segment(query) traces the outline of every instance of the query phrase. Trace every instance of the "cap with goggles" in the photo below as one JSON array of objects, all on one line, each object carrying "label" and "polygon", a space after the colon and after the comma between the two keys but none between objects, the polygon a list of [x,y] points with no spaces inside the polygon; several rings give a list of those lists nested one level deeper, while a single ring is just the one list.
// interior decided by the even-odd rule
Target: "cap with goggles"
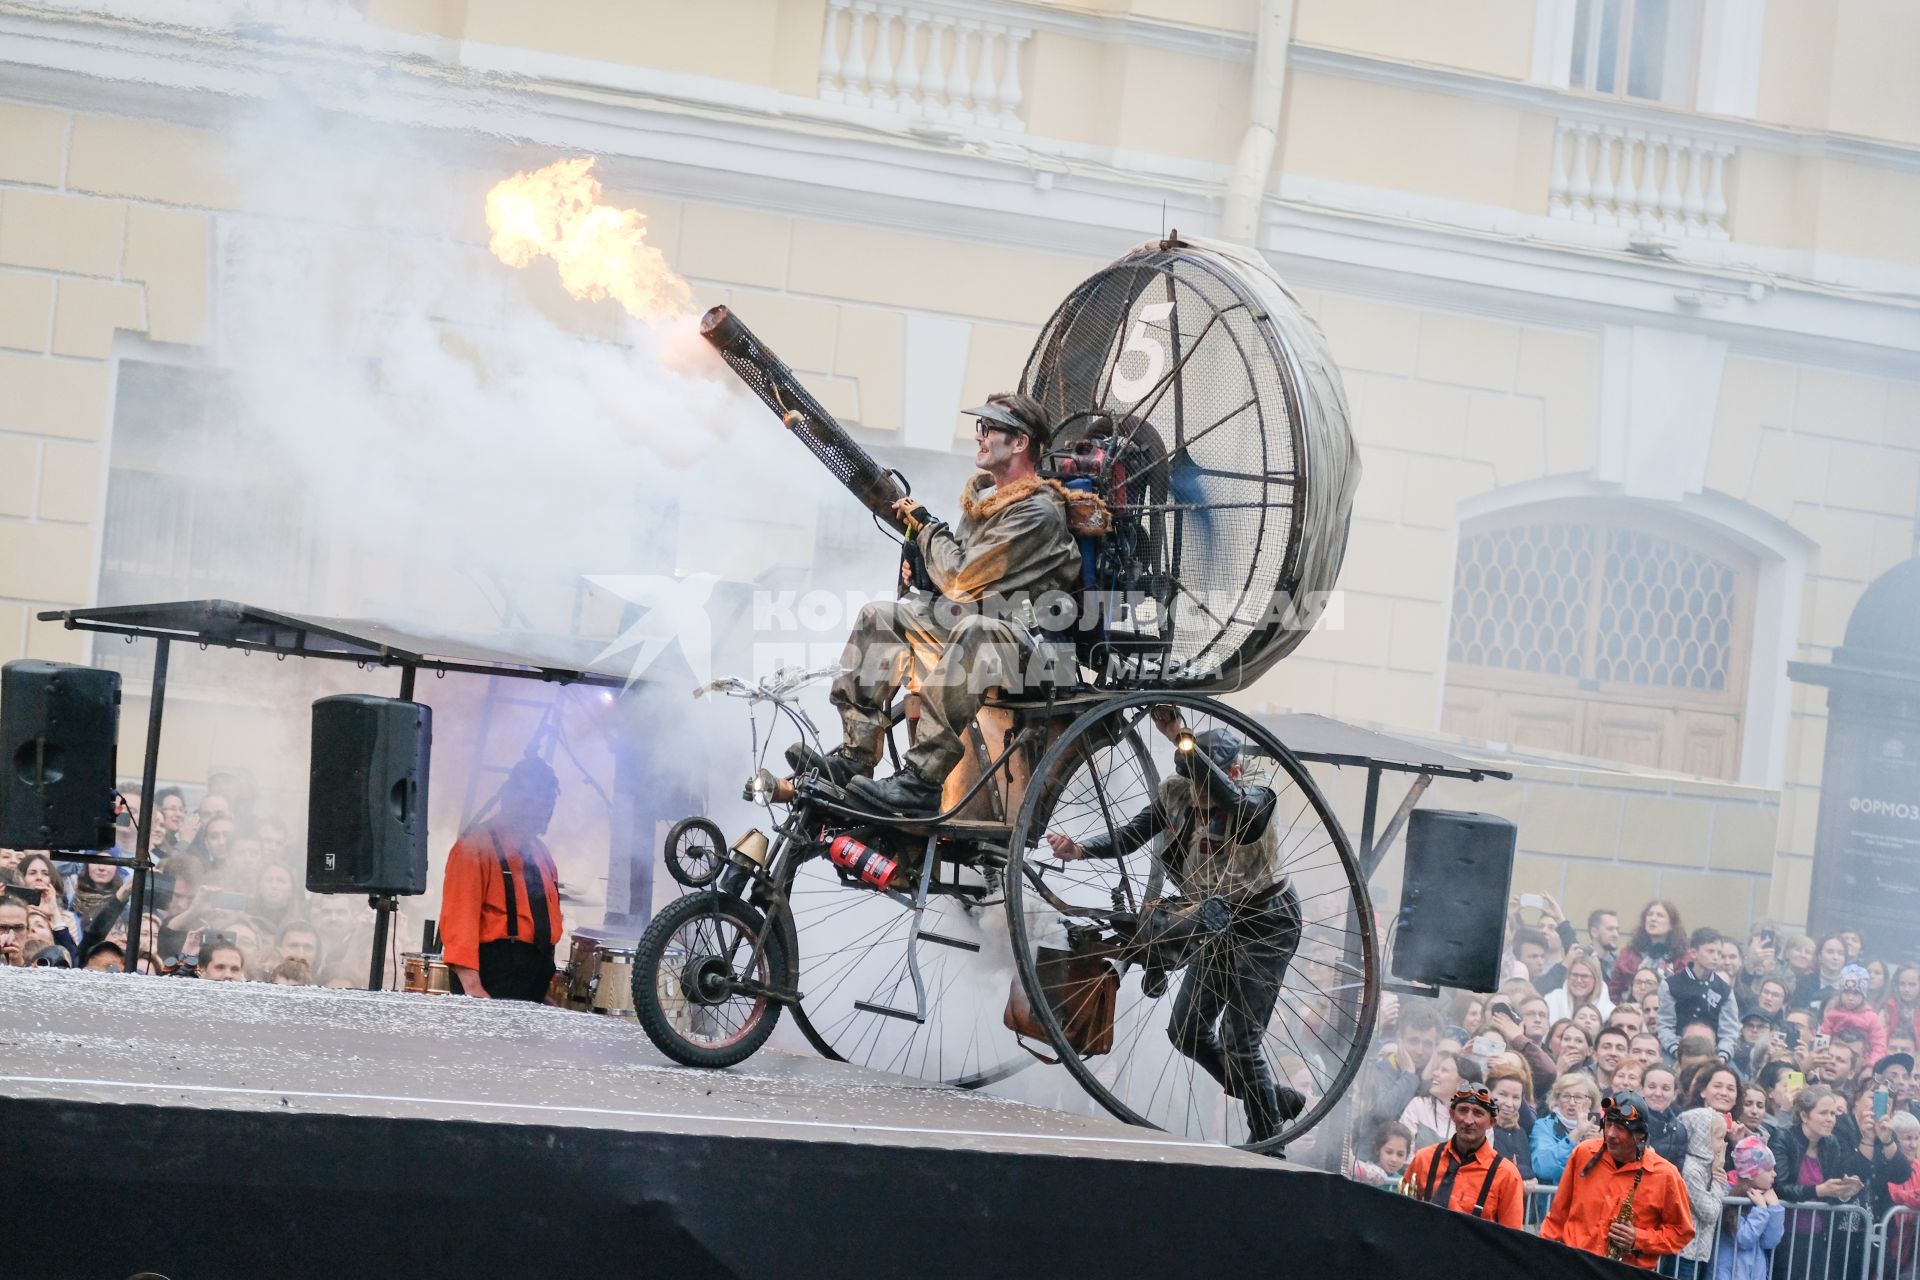
[{"label": "cap with goggles", "polygon": [[1601,1106],[1602,1123],[1618,1124],[1632,1132],[1647,1135],[1649,1126],[1647,1104],[1639,1094],[1631,1091],[1625,1091],[1602,1099]]},{"label": "cap with goggles", "polygon": [[1495,1104],[1489,1088],[1486,1084],[1477,1082],[1465,1082],[1458,1087],[1452,1097],[1449,1110],[1465,1105],[1473,1105],[1482,1108],[1491,1118],[1495,1113]]}]

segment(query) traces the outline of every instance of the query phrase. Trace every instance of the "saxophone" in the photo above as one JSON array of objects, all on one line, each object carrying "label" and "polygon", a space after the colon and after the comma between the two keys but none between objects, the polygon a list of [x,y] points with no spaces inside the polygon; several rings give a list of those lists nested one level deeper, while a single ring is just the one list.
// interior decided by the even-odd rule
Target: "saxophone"
[{"label": "saxophone", "polygon": [[[1632,1225],[1634,1204],[1636,1193],[1645,1171],[1643,1167],[1636,1175],[1613,1220],[1617,1224]],[[1607,1259],[1626,1262],[1634,1251],[1609,1239],[1606,1251]]]}]

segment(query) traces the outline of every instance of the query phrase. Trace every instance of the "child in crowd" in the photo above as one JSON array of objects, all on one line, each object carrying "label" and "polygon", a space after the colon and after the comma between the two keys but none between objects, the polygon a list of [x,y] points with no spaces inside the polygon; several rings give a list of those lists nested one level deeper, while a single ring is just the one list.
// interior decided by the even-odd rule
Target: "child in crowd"
[{"label": "child in crowd", "polygon": [[1828,1006],[1820,1025],[1820,1031],[1830,1037],[1847,1030],[1855,1031],[1866,1039],[1866,1062],[1876,1062],[1886,1054],[1887,1028],[1881,1017],[1869,1009],[1868,998],[1870,976],[1866,968],[1858,964],[1848,964],[1841,971],[1838,989]]},{"label": "child in crowd", "polygon": [[1370,1136],[1365,1152],[1367,1159],[1354,1161],[1352,1178],[1369,1186],[1391,1189],[1397,1186],[1412,1153],[1413,1134],[1407,1127],[1395,1121],[1384,1121],[1376,1127]]},{"label": "child in crowd", "polygon": [[1753,1134],[1741,1140],[1733,1150],[1733,1181],[1728,1191],[1729,1198],[1743,1198],[1751,1202],[1748,1207],[1730,1206],[1725,1212],[1721,1227],[1721,1239],[1714,1255],[1714,1280],[1767,1280],[1771,1270],[1772,1253],[1783,1237],[1785,1210],[1774,1190],[1775,1158],[1765,1139]]}]

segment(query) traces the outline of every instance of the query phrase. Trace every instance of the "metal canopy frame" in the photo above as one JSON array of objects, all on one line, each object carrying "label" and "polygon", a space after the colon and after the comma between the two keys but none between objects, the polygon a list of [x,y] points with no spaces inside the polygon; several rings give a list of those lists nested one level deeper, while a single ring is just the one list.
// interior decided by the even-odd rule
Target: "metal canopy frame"
[{"label": "metal canopy frame", "polygon": [[[1488,779],[1511,780],[1512,774],[1430,746],[1309,712],[1259,717],[1297,757],[1305,761],[1366,769],[1367,780],[1358,849],[1364,875],[1369,881],[1432,781],[1442,778],[1476,782]],[[1383,830],[1377,827],[1382,775],[1389,772],[1413,775],[1408,789]]]},{"label": "metal canopy frame", "polygon": [[[138,970],[148,884],[152,868],[150,835],[171,647],[174,641],[289,657],[352,661],[364,667],[397,667],[400,671],[399,699],[412,701],[419,670],[530,679],[558,683],[624,687],[630,678],[610,670],[594,670],[590,661],[574,666],[552,664],[499,649],[485,639],[452,635],[431,636],[376,621],[286,613],[226,600],[200,600],[39,612],[38,621],[63,623],[65,628],[155,641],[135,853],[132,858],[88,852],[63,853],[63,860],[124,866],[132,869],[127,947],[122,971]],[[392,895],[369,896],[376,918],[368,990],[383,987],[382,960],[396,900]]]}]

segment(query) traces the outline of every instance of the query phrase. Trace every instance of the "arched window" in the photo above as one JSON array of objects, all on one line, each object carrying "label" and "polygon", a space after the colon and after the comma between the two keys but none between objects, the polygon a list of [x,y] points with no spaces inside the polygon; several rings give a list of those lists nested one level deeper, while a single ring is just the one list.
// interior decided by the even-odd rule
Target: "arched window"
[{"label": "arched window", "polygon": [[1643,507],[1554,503],[1497,513],[1462,528],[1455,572],[1443,727],[1463,735],[1720,779],[1737,777],[1757,571],[1752,556],[1690,524],[1656,518]]}]

